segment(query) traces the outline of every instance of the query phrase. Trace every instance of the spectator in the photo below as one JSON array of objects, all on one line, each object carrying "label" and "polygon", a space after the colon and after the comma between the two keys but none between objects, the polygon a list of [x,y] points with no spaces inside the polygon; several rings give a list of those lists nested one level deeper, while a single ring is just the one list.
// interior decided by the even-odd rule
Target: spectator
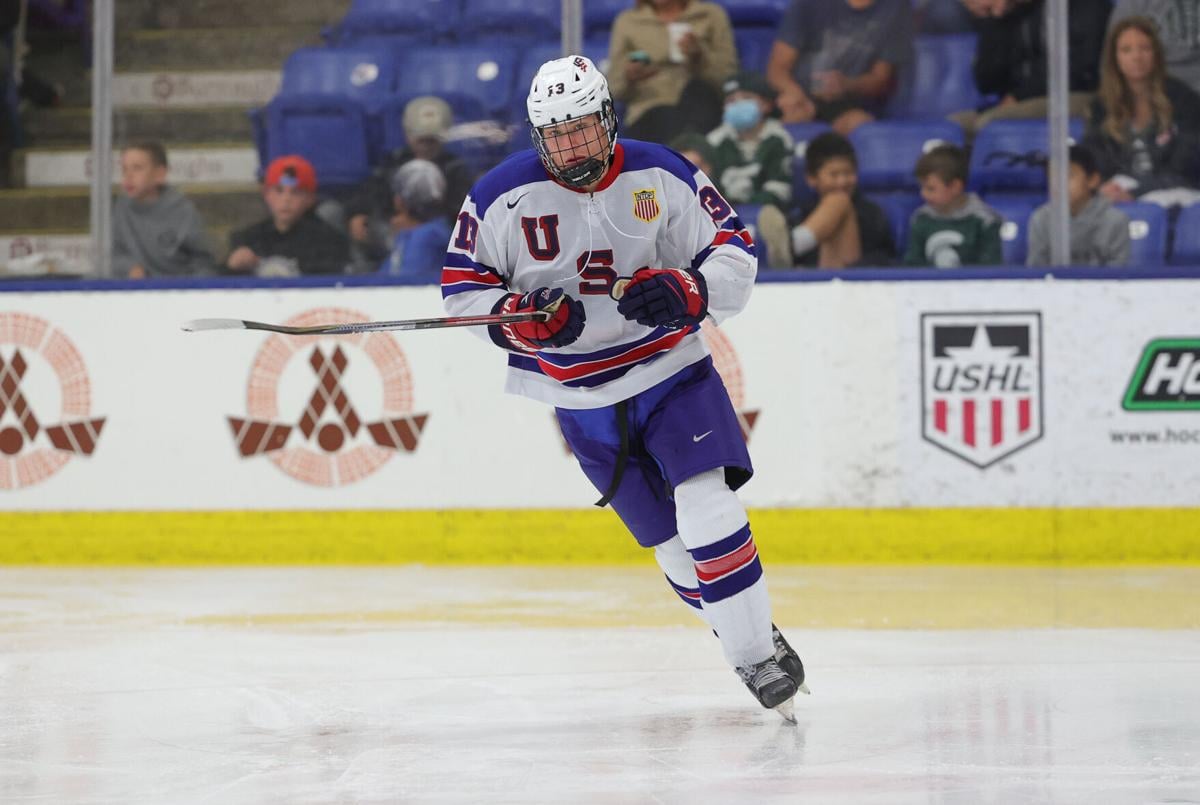
[{"label": "spectator", "polygon": [[286,155],[273,160],[266,171],[262,193],[270,215],[258,223],[233,233],[230,238],[230,254],[224,265],[229,272],[242,274],[254,272],[261,276],[294,276],[298,274],[327,274],[344,272],[349,262],[349,244],[346,236],[319,218],[313,209],[316,202],[317,178],[313,166],[299,155]]},{"label": "spectator", "polygon": [[[1072,146],[1069,151],[1068,195],[1070,212],[1070,262],[1075,265],[1121,266],[1128,265],[1131,247],[1128,215],[1112,206],[1111,202],[1098,192],[1102,180],[1093,154],[1085,146]],[[1032,215],[1029,225],[1029,242],[1027,266],[1049,266],[1051,259],[1049,221],[1050,217],[1049,204],[1043,204]]]},{"label": "spectator", "polygon": [[451,234],[451,225],[444,213],[446,181],[437,165],[428,160],[413,159],[397,169],[392,179],[395,213],[392,219],[393,245],[391,253],[380,268],[383,273],[404,278],[415,284],[439,284],[447,247]]},{"label": "spectator", "polygon": [[613,98],[628,105],[622,122],[625,135],[633,139],[667,143],[684,132],[706,133],[718,125],[721,114],[720,84],[738,68],[732,28],[725,10],[715,3],[701,0],[636,0],[635,7],[617,15],[610,38],[608,81]]},{"label": "spectator", "polygon": [[[981,94],[999,97],[999,103],[984,111],[966,110],[950,116],[971,136],[993,119],[1043,118],[1047,115],[1048,69],[1044,18],[1045,0],[963,0],[976,19],[976,27],[979,35],[973,72],[976,85]],[[1069,108],[1071,116],[1084,117],[1099,80],[1098,64],[1110,7],[1106,0],[1068,0],[1069,28]]]},{"label": "spectator", "polygon": [[914,36],[911,0],[792,0],[781,22],[767,68],[768,80],[779,91],[778,102],[784,123],[818,120],[830,123],[835,131],[844,135],[878,115],[895,88],[898,70],[910,61]]},{"label": "spectator", "polygon": [[8,186],[11,155],[13,147],[21,144],[24,137],[20,108],[27,103],[40,107],[56,106],[62,101],[63,87],[57,84],[51,84],[40,78],[25,65],[29,47],[23,33],[28,12],[28,0],[0,0],[0,187]]},{"label": "spectator", "polygon": [[432,96],[420,96],[405,104],[402,121],[407,146],[390,153],[345,205],[345,215],[355,264],[375,268],[391,250],[393,205],[392,178],[398,168],[416,158],[436,163],[446,182],[442,213],[451,218],[456,215],[473,182],[472,172],[463,160],[446,150],[445,144],[452,122],[452,112],[445,100]]},{"label": "spectator", "polygon": [[1094,154],[1104,182],[1100,192],[1112,202],[1128,202],[1136,197],[1168,206],[1190,204],[1200,199],[1200,192],[1195,189],[1200,166],[1200,98],[1187,84],[1166,74],[1164,48],[1151,19],[1133,16],[1122,19],[1111,30],[1102,59],[1100,91],[1093,104],[1085,142]]},{"label": "spectator", "polygon": [[[843,136],[834,132],[824,132],[811,140],[806,151],[806,180],[816,193],[816,198],[802,204],[790,232],[761,231],[761,237],[767,241],[773,267],[781,268],[796,265],[835,269],[861,265],[889,265],[895,258],[895,244],[890,224],[883,210],[859,192],[857,186],[857,158],[852,144]],[[760,230],[767,226],[768,219],[759,219]]]},{"label": "spectator", "polygon": [[112,209],[112,270],[115,277],[138,279],[149,277],[206,275],[214,272],[216,261],[202,220],[193,203],[177,190],[167,184],[168,162],[165,148],[155,140],[130,144],[120,152],[121,192]]},{"label": "spectator", "polygon": [[1165,59],[1168,72],[1185,83],[1194,91],[1200,93],[1200,3],[1191,0],[1116,0],[1110,20],[1110,29],[1123,19],[1133,16],[1146,17],[1154,21],[1165,50]]},{"label": "spectator", "polygon": [[684,133],[670,142],[670,147],[678,152],[707,175],[719,191],[723,191],[718,180],[713,174],[713,164],[716,158],[716,153],[704,135],[693,133]]},{"label": "spectator", "polygon": [[708,140],[715,152],[712,177],[718,181],[726,199],[732,203],[774,205],[782,211],[790,208],[792,192],[791,170],[793,143],[791,136],[778,121],[770,116],[774,109],[774,92],[761,75],[742,71],[724,83],[725,101],[723,124],[708,134]]},{"label": "spectator", "polygon": [[966,192],[969,160],[965,151],[958,146],[946,144],[931,149],[918,160],[914,169],[925,205],[917,209],[910,218],[908,243],[904,261],[908,265],[917,266],[932,265],[942,268],[954,268],[966,265],[997,265],[1003,263],[1000,230],[1003,218],[974,193]]}]

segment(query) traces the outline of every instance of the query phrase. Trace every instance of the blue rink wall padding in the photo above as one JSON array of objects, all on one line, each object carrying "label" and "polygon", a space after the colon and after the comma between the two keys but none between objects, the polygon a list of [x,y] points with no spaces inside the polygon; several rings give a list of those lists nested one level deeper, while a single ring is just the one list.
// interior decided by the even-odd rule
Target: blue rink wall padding
[{"label": "blue rink wall padding", "polygon": [[[958,269],[916,268],[864,268],[844,270],[822,270],[818,269],[786,270],[760,269],[756,280],[759,284],[828,282],[841,281],[854,282],[1023,280],[1043,278],[1047,280],[1131,280],[1200,279],[1200,265],[1108,268],[1083,266],[1047,268],[977,267]],[[0,292],[65,292],[98,291],[310,288],[417,286],[426,284],[375,274],[359,275],[321,276],[264,279],[235,277],[173,278],[132,280],[0,279]]]}]

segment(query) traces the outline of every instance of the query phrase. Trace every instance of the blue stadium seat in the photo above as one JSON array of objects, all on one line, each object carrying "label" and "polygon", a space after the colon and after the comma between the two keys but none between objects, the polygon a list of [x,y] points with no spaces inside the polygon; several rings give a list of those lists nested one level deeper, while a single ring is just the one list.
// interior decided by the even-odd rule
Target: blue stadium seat
[{"label": "blue stadium seat", "polygon": [[921,34],[943,34],[966,33],[972,30],[973,18],[963,5],[961,0],[914,0],[914,10],[918,15]]},{"label": "blue stadium seat", "polygon": [[459,27],[459,41],[472,41],[481,43],[522,44],[533,42],[555,42],[561,37],[561,0],[463,0],[462,18]]},{"label": "blue stadium seat", "polygon": [[1166,210],[1158,205],[1145,202],[1133,202],[1114,205],[1130,217],[1131,252],[1130,267],[1150,267],[1163,265],[1166,255],[1168,219]]},{"label": "blue stadium seat", "polygon": [[[1047,122],[1043,119],[1023,120],[996,120],[985,126],[978,133],[971,153],[969,186],[980,193],[996,190],[1046,193],[1047,189],[1045,164],[1047,157],[1049,136]],[[1075,142],[1082,138],[1084,128],[1082,119],[1071,118],[1069,128],[1070,136]]]},{"label": "blue stadium seat", "polygon": [[264,152],[259,155],[264,166],[280,155],[301,154],[313,164],[321,187],[353,185],[365,179],[370,169],[372,154],[367,117],[363,106],[352,99],[333,95],[278,96],[263,110]]},{"label": "blue stadium seat", "polygon": [[764,74],[775,39],[776,33],[774,29],[766,28],[741,28],[734,31],[735,42],[740,65],[742,69]]},{"label": "blue stadium seat", "polygon": [[[400,62],[398,90],[401,100],[405,101],[413,96],[431,94],[444,98],[454,111],[457,120],[466,121],[488,118],[504,121],[508,117],[515,91],[518,56],[516,49],[497,45],[461,45],[413,48],[405,52]],[[527,84],[521,88],[522,95],[527,89]]]},{"label": "blue stadium seat", "polygon": [[334,28],[326,32],[326,38],[330,43],[345,44],[359,41],[363,38],[385,36],[426,42],[453,36],[460,22],[462,0],[353,0],[344,17]]},{"label": "blue stadium seat", "polygon": [[606,34],[611,28],[616,17],[622,12],[633,7],[632,3],[627,0],[588,0],[584,5],[584,18],[585,36],[594,35],[602,32]]},{"label": "blue stadium seat", "polygon": [[331,185],[351,184],[364,178],[378,149],[379,131],[378,117],[394,95],[396,84],[396,64],[390,50],[353,45],[336,48],[303,48],[294,52],[285,62],[280,91],[265,108],[252,113],[256,144],[263,164],[280,155],[298,152],[312,162],[322,184]]},{"label": "blue stadium seat", "polygon": [[886,214],[890,223],[898,255],[902,257],[906,248],[909,231],[909,223],[912,213],[923,203],[919,194],[912,192],[898,192],[896,193],[868,193],[868,197],[882,208]]},{"label": "blue stadium seat", "polygon": [[1200,204],[1194,204],[1181,210],[1174,227],[1174,242],[1170,262],[1175,265],[1200,266]]},{"label": "blue stadium seat", "polygon": [[279,97],[334,95],[355,100],[370,112],[385,103],[396,91],[397,64],[393,51],[389,47],[350,45],[348,46],[323,48],[317,47],[301,48],[290,55],[284,65]]},{"label": "blue stadium seat", "polygon": [[865,190],[917,190],[918,183],[913,172],[916,162],[925,151],[943,142],[962,146],[964,139],[962,130],[957,124],[943,120],[922,121],[878,121],[862,125],[853,131],[849,138],[856,150],[859,164],[859,185]]},{"label": "blue stadium seat", "polygon": [[998,194],[989,196],[983,200],[994,208],[1004,219],[1001,229],[1001,245],[1003,258],[1006,265],[1025,266],[1028,243],[1028,222],[1034,210],[1047,200],[1044,196],[1036,194]]},{"label": "blue stadium seat", "polygon": [[765,26],[774,29],[778,24],[790,0],[723,0],[720,4],[724,7],[734,27],[751,26]]},{"label": "blue stadium seat", "polygon": [[805,170],[806,166],[805,153],[809,141],[818,135],[831,129],[828,124],[820,122],[800,123],[784,124],[785,129],[789,132],[794,142],[794,154],[792,164],[793,203],[798,203],[803,199],[811,196],[813,191],[807,184]]},{"label": "blue stadium seat", "polygon": [[972,65],[976,48],[977,37],[973,34],[952,34],[954,35],[920,36],[916,38],[912,65],[901,69],[896,93],[888,104],[888,116],[894,118],[930,118],[943,117],[954,112],[979,108],[984,102],[974,83]]}]

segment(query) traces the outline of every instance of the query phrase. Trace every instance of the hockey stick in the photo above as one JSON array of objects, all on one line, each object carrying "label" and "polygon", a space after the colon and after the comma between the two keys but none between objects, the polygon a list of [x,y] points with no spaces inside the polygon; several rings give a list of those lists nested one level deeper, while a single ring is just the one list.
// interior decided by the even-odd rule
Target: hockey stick
[{"label": "hockey stick", "polygon": [[339,335],[386,331],[402,331],[491,325],[532,321],[547,321],[552,315],[552,311],[542,310],[530,312],[402,320],[374,322],[349,323],[309,326],[286,326],[246,320],[218,318],[198,319],[186,322],[181,326],[184,331],[193,332],[213,330],[258,330],[293,335]]}]

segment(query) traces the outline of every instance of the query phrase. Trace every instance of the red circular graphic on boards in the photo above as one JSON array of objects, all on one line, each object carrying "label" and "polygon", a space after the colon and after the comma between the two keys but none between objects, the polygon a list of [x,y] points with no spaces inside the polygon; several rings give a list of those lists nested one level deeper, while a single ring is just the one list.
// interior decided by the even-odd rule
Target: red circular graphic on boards
[{"label": "red circular graphic on boards", "polygon": [[9,426],[0,431],[0,453],[7,455],[15,455],[20,452],[24,442],[24,438],[21,432],[15,427]]},{"label": "red circular graphic on boards", "polygon": [[320,428],[317,438],[318,443],[326,452],[335,453],[341,448],[345,441],[345,433],[342,427],[334,423],[327,423]]},{"label": "red circular graphic on boards", "polygon": [[6,429],[0,433],[0,490],[18,489],[35,485],[49,478],[69,462],[73,455],[70,451],[44,446],[46,437],[42,435],[47,423],[88,420],[91,412],[91,384],[80,352],[64,333],[40,317],[22,313],[0,313],[0,357],[11,366],[19,352],[28,374],[15,388],[10,378],[8,394],[20,393],[25,398],[30,379],[48,366],[55,376],[60,394],[59,411],[49,410],[45,402],[35,398],[25,400],[26,407],[37,415],[39,427],[33,438],[17,429],[16,438]]},{"label": "red circular graphic on boards", "polygon": [[[410,415],[413,409],[413,385],[406,357],[398,342],[389,333],[374,333],[320,337],[273,334],[265,340],[252,365],[247,394],[247,412],[253,420],[276,422],[280,420],[279,386],[285,370],[293,359],[307,361],[316,345],[326,349],[337,344],[354,347],[355,353],[364,353],[378,374],[383,389],[382,416],[389,418]],[[316,430],[316,450],[304,442],[269,453],[269,459],[281,470],[295,479],[314,486],[335,487],[354,483],[374,473],[397,454],[395,450],[378,446],[360,437],[346,447],[346,431],[339,425],[327,423]],[[296,315],[283,323],[289,326],[307,326],[346,322],[367,322],[369,317],[358,311],[339,308],[318,308]]]}]

